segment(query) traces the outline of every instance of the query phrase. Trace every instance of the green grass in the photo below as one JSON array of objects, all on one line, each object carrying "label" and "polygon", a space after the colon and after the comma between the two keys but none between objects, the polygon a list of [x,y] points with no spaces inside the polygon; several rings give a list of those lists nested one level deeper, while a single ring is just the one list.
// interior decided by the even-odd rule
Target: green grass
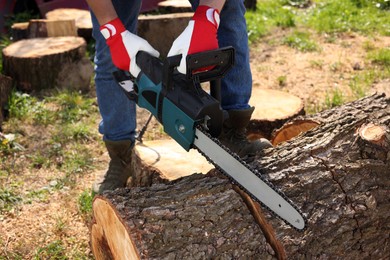
[{"label": "green grass", "polygon": [[374,50],[368,53],[368,58],[374,65],[378,65],[383,67],[384,69],[389,70],[390,70],[390,48],[382,48],[384,49]]},{"label": "green grass", "polygon": [[22,197],[18,194],[11,188],[0,188],[0,213],[8,212],[9,211],[15,207],[16,205],[22,201]]},{"label": "green grass", "polygon": [[326,108],[331,108],[342,105],[345,101],[345,98],[343,93],[337,88],[335,89],[334,89],[329,93],[328,91],[326,94],[325,100],[325,104]]},{"label": "green grass", "polygon": [[316,0],[316,8],[311,9],[308,13],[308,15],[303,21],[309,26],[321,33],[337,33],[353,31],[368,34],[378,33],[384,35],[390,35],[390,16],[387,11],[377,7],[373,1],[355,0]]},{"label": "green grass", "polygon": [[311,36],[309,32],[295,31],[294,31],[283,39],[283,43],[293,48],[303,52],[312,52],[317,51],[319,50],[319,46],[314,42],[316,41],[311,40]]},{"label": "green grass", "polygon": [[[356,32],[369,35],[376,34],[390,36],[390,28],[389,1],[383,0],[376,1],[362,0],[313,0],[310,8],[298,8],[301,7],[306,7],[310,5],[310,1],[271,0],[263,0],[257,2],[257,10],[246,12],[249,39],[251,43],[273,32],[273,28],[299,28],[314,29],[315,32],[322,34],[331,34],[349,32]],[[330,36],[329,39],[335,39]]]},{"label": "green grass", "polygon": [[39,248],[35,254],[34,259],[36,260],[47,259],[58,260],[62,260],[69,259],[66,255],[66,251],[62,241],[58,240],[55,241],[43,247]]}]

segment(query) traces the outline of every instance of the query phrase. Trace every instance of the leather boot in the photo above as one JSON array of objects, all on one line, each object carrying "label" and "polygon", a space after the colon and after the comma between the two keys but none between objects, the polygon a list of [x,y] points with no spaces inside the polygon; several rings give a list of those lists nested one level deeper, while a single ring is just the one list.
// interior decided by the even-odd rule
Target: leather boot
[{"label": "leather boot", "polygon": [[268,140],[264,138],[254,141],[248,141],[246,134],[246,128],[250,121],[252,114],[254,110],[254,106],[244,110],[231,110],[227,111],[229,116],[224,122],[223,125],[222,132],[219,138],[220,142],[237,154],[242,158],[249,156],[253,156],[260,152],[264,149],[272,147],[272,144]]},{"label": "leather boot", "polygon": [[131,175],[130,169],[131,157],[134,145],[134,142],[129,140],[117,141],[110,141],[106,140],[105,143],[107,150],[109,154],[110,160],[108,169],[104,176],[93,184],[93,191],[97,194],[101,194],[107,190],[113,190],[117,188],[125,187],[128,179]]}]

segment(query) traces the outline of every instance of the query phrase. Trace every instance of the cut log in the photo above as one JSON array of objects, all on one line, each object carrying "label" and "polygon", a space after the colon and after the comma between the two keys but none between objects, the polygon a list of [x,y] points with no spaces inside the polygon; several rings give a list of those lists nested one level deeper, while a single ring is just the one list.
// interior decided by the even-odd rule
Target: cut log
[{"label": "cut log", "polygon": [[86,43],[84,39],[80,37],[54,37],[52,38],[41,38],[22,40],[11,44],[3,49],[3,70],[4,74],[10,76],[16,81],[17,87],[23,91],[29,92],[58,87],[86,91],[90,88],[90,82],[93,72],[93,67],[86,55]]},{"label": "cut log", "polygon": [[[128,252],[141,259],[200,259],[211,258],[234,259],[239,258],[262,259],[388,259],[390,255],[390,205],[389,201],[390,187],[390,139],[388,135],[390,123],[390,99],[378,94],[314,115],[323,119],[320,125],[272,149],[267,150],[266,154],[255,159],[250,165],[258,170],[295,203],[307,218],[307,229],[299,233],[276,218],[267,210],[256,210],[255,219],[248,211],[227,179],[211,175],[191,175],[169,183],[154,184],[150,187],[137,187],[121,189],[96,197],[93,203],[94,223],[92,227],[91,243],[96,259],[103,259],[103,255],[118,255],[118,259],[125,259],[120,253]],[[261,208],[255,203],[250,203],[252,209]]]},{"label": "cut log", "polygon": [[233,259],[242,258],[253,259],[257,255],[264,255],[273,250],[268,247],[259,227],[255,223],[252,216],[237,193],[232,190],[229,181],[215,177],[205,177],[201,175],[193,175],[169,184],[156,184],[149,188],[120,189],[95,198],[93,203],[94,221],[92,226],[91,239],[92,250],[96,259],[104,259],[103,255],[112,255],[116,259],[210,259],[218,256],[224,259]]},{"label": "cut log", "polygon": [[12,41],[17,41],[28,38],[28,34],[27,31],[29,23],[27,22],[23,22],[21,23],[16,23],[11,26],[11,37]]},{"label": "cut log", "polygon": [[51,37],[70,36],[77,36],[77,31],[76,26],[74,20],[55,20],[37,19],[33,19],[29,21],[27,31],[27,38]]},{"label": "cut log", "polygon": [[45,17],[49,20],[53,20],[57,21],[62,20],[75,20],[75,24],[77,29],[77,32],[78,36],[85,38],[87,40],[91,39],[92,35],[92,24],[90,12],[88,10],[84,10],[71,8],[58,8],[60,9],[55,9],[46,13]]},{"label": "cut log", "polygon": [[12,88],[12,86],[13,82],[11,78],[0,74],[0,131],[1,129],[2,123],[4,120],[6,114],[8,101]]},{"label": "cut log", "polygon": [[150,186],[155,183],[159,183],[171,181],[195,173],[207,173],[214,168],[200,153],[193,149],[188,152],[181,147],[177,142],[172,139],[162,139],[164,140],[146,141],[135,146],[135,151],[132,162],[132,169],[133,175],[130,179],[128,186],[132,187],[137,186]]},{"label": "cut log", "polygon": [[159,10],[159,11],[167,13],[177,13],[188,12],[192,12],[192,8],[190,2],[185,0],[166,0],[168,1],[163,1],[158,4]]},{"label": "cut log", "polygon": [[158,50],[163,57],[166,57],[173,42],[183,31],[187,26],[189,21],[193,15],[193,13],[179,13],[175,14],[151,15],[143,15],[139,16],[138,23],[138,34],[143,38],[147,40],[154,48]]},{"label": "cut log", "polygon": [[250,124],[248,126],[248,134],[252,134],[252,138],[257,135],[266,138],[270,140],[272,136],[273,131],[280,128],[283,124],[299,115],[305,115],[303,100],[291,94],[281,91],[269,89],[252,88],[252,94],[249,104],[255,107]]}]

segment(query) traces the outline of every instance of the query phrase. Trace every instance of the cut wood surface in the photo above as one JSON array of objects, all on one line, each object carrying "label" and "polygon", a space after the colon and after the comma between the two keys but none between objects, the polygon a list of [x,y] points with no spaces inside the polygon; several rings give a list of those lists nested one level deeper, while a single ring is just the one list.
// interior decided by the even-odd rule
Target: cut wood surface
[{"label": "cut wood surface", "polygon": [[282,91],[267,89],[253,88],[251,98],[249,102],[251,106],[256,107],[250,123],[248,126],[248,133],[256,134],[260,134],[267,139],[271,139],[272,133],[274,130],[279,128],[286,122],[296,117],[296,116],[305,114],[303,100],[296,96]]},{"label": "cut wood surface", "polygon": [[161,180],[166,180],[170,181],[196,173],[207,173],[214,168],[197,150],[193,149],[187,152],[177,142],[172,139],[162,139],[164,140],[146,141],[135,146],[135,153],[133,161],[133,172],[136,173],[132,176],[129,186],[148,186],[154,183],[153,179],[158,177],[160,180],[156,182],[161,182]]},{"label": "cut wood surface", "polygon": [[310,119],[299,118],[286,122],[281,128],[277,129],[272,133],[272,137],[271,142],[273,146],[275,146],[281,143],[289,140],[316,127],[320,125],[320,122]]},{"label": "cut wood surface", "polygon": [[23,40],[15,42],[3,49],[3,73],[13,78],[16,82],[19,89],[29,92],[56,87],[83,90],[87,90],[90,85],[90,80],[93,73],[93,66],[86,56],[86,43],[84,39],[80,37],[51,37],[49,38],[40,38]]},{"label": "cut wood surface", "polygon": [[87,39],[90,39],[92,35],[92,24],[90,12],[88,10],[84,10],[71,8],[58,8],[60,9],[55,9],[46,13],[45,17],[49,20],[75,20],[75,24],[77,28],[78,35]]},{"label": "cut wood surface", "polygon": [[27,38],[51,37],[70,36],[77,36],[77,29],[74,20],[57,20],[37,19],[33,19],[29,21],[27,31]]},{"label": "cut wood surface", "polygon": [[[285,224],[265,209],[255,210],[254,218],[228,180],[212,174],[202,175],[191,175],[172,182],[156,183],[149,187],[136,187],[121,189],[96,197],[93,203],[95,219],[92,229],[99,230],[97,239],[92,234],[91,241],[94,254],[100,260],[97,250],[105,251],[99,255],[113,255],[130,251],[141,259],[197,259],[212,258],[231,259],[238,258],[261,259],[388,259],[390,255],[389,225],[390,221],[390,204],[388,198],[390,190],[390,140],[388,135],[390,123],[390,99],[378,94],[314,115],[322,120],[320,125],[300,135],[269,150],[261,157],[256,158],[251,164],[292,200],[307,218],[307,229],[303,232],[298,232]],[[122,227],[118,228],[104,222],[99,214],[113,215]],[[124,231],[132,243],[121,243],[125,248],[109,247],[110,243],[124,236]],[[382,140],[379,145],[375,142],[380,134]],[[259,206],[254,203],[250,203],[252,209]],[[102,204],[106,205],[104,210],[99,210]]]},{"label": "cut wood surface", "polygon": [[185,0],[166,0],[168,1],[163,1],[158,4],[159,10],[162,10],[166,12],[174,13],[187,12],[191,12],[192,10],[192,8],[190,2]]}]

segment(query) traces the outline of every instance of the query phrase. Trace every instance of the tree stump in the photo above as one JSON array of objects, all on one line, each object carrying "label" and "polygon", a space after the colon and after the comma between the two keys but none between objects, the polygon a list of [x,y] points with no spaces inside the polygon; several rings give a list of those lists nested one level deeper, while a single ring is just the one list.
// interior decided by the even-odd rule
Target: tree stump
[{"label": "tree stump", "polygon": [[78,36],[85,38],[87,40],[91,39],[92,35],[92,24],[90,12],[88,10],[84,10],[71,8],[58,8],[60,9],[55,9],[46,13],[45,17],[49,20],[59,21],[62,20],[74,20],[76,25],[77,31]]},{"label": "tree stump", "polygon": [[77,31],[76,26],[74,20],[55,20],[37,19],[33,19],[29,21],[27,31],[27,38],[51,37],[70,36],[77,36]]},{"label": "tree stump", "polygon": [[20,23],[14,23],[11,27],[11,37],[12,41],[17,41],[28,38],[28,33],[27,29],[28,29],[29,22],[22,22]]},{"label": "tree stump", "polygon": [[183,31],[187,26],[189,21],[193,15],[193,13],[177,13],[173,14],[151,15],[143,15],[139,16],[138,23],[138,34],[143,38],[147,40],[152,46],[158,50],[163,57],[166,57],[173,42]]},{"label": "tree stump", "polygon": [[390,205],[389,201],[390,187],[390,99],[378,94],[314,115],[322,120],[320,125],[272,149],[267,150],[266,154],[256,159],[251,165],[257,169],[297,205],[307,218],[307,229],[303,232],[295,231],[255,203],[247,203],[256,213],[253,218],[236,193],[228,180],[214,175],[192,175],[172,182],[155,184],[150,187],[136,187],[116,190],[95,198],[93,203],[94,221],[91,235],[92,249],[97,260],[109,255],[124,259],[120,254],[126,252],[138,259],[200,259],[213,258],[230,259],[234,258],[267,259],[388,259],[390,255]]},{"label": "tree stump", "polygon": [[12,88],[12,84],[13,82],[11,78],[0,74],[0,130],[1,132],[2,121],[3,123],[6,114],[8,101]]},{"label": "tree stump", "polygon": [[294,95],[282,91],[267,89],[253,88],[251,98],[249,102],[251,106],[255,106],[255,110],[252,116],[250,123],[247,128],[251,139],[255,139],[259,137],[263,137],[270,140],[272,138],[272,134],[275,129],[282,127],[282,125],[296,117],[305,114],[303,100]]},{"label": "tree stump", "polygon": [[159,10],[160,11],[167,13],[177,13],[188,12],[192,12],[192,8],[190,2],[185,0],[166,0],[168,1],[163,1],[158,4]]},{"label": "tree stump", "polygon": [[173,180],[196,173],[202,173],[206,174],[215,167],[207,161],[199,152],[193,149],[188,152],[181,147],[177,142],[170,138],[166,139],[145,142],[136,144],[134,151],[132,163],[132,169],[133,175],[130,179],[128,185],[130,187],[150,186],[155,183],[167,183]]},{"label": "tree stump", "polygon": [[17,87],[23,91],[29,92],[58,87],[85,91],[89,89],[91,79],[93,72],[93,67],[86,55],[86,44],[84,39],[80,37],[53,37],[49,38],[41,38],[22,40],[11,44],[3,49],[3,70],[4,74],[10,76],[16,81]]}]

